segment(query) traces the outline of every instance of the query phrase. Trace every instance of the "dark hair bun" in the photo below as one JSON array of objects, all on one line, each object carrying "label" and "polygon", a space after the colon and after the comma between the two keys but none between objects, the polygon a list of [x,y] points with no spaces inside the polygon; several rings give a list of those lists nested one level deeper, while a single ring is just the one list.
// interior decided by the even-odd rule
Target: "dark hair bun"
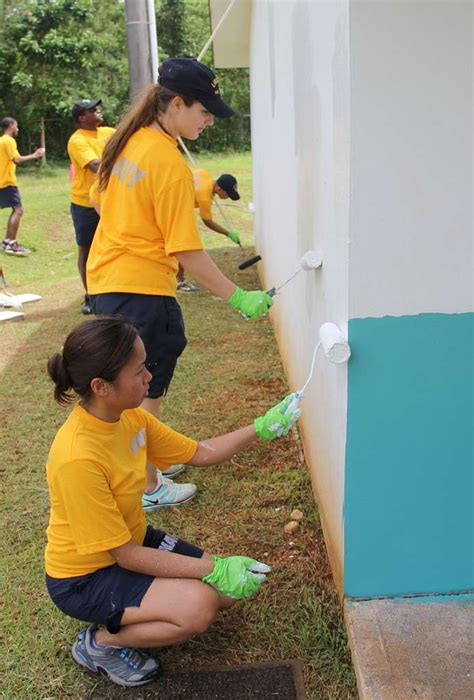
[{"label": "dark hair bun", "polygon": [[68,393],[71,388],[71,380],[65,366],[63,355],[59,353],[56,353],[48,359],[47,368],[48,374],[55,384],[54,395],[56,401],[61,404],[69,404],[73,399],[70,393]]}]

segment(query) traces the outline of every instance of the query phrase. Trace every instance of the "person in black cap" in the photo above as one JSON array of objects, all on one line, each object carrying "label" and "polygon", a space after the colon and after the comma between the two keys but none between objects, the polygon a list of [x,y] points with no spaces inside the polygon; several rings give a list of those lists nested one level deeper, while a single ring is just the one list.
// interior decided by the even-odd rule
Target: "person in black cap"
[{"label": "person in black cap", "polygon": [[[203,249],[194,214],[194,186],[192,173],[177,146],[178,136],[195,140],[206,127],[212,126],[215,117],[231,117],[235,112],[223,101],[214,73],[205,65],[192,58],[167,59],[160,67],[158,79],[129,110],[106,145],[99,170],[100,219],[87,263],[88,288],[95,314],[102,316],[119,314],[138,328],[146,349],[147,359],[146,366],[151,375],[148,394],[141,406],[159,418],[161,398],[167,393],[178,359],[187,344],[180,306],[176,300],[178,262],[204,287],[250,318],[257,318],[267,313],[274,300],[264,291],[243,291],[223,274]],[[150,463],[143,505],[145,511],[152,511],[162,506],[183,503],[191,498],[190,485],[172,483],[166,476],[173,476],[185,468],[176,464],[163,475]]]},{"label": "person in black cap", "polygon": [[71,163],[72,178],[71,187],[71,205],[70,209],[78,247],[78,268],[86,293],[82,309],[82,314],[90,314],[92,311],[87,293],[86,270],[87,259],[99,218],[89,199],[89,191],[95,179],[106,142],[114,132],[114,128],[101,126],[103,119],[100,99],[90,100],[84,99],[75,103],[71,110],[72,116],[79,128],[70,137],[67,148]]},{"label": "person in black cap", "polygon": [[[237,180],[232,174],[223,174],[215,181],[207,170],[201,168],[192,170],[193,174],[195,191],[195,207],[199,209],[200,215],[203,222],[208,228],[215,232],[226,236],[236,244],[240,246],[240,238],[237,232],[233,229],[228,229],[223,227],[213,220],[212,213],[212,203],[214,195],[224,200],[229,198],[235,201],[239,200],[240,196],[237,190]],[[184,269],[180,264],[177,276],[177,290],[186,292],[199,291],[199,287],[184,279]]]}]

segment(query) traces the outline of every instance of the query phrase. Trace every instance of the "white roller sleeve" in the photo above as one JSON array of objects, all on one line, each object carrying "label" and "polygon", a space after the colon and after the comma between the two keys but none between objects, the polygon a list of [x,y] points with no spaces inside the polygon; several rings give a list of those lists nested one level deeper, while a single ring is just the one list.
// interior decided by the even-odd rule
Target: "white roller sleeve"
[{"label": "white roller sleeve", "polygon": [[325,354],[330,361],[337,364],[340,364],[348,361],[351,355],[350,347],[340,329],[334,323],[326,322],[319,328],[319,337]]},{"label": "white roller sleeve", "polygon": [[309,271],[315,269],[321,266],[322,262],[322,257],[319,251],[309,250],[302,257],[300,261],[300,266],[302,270]]}]

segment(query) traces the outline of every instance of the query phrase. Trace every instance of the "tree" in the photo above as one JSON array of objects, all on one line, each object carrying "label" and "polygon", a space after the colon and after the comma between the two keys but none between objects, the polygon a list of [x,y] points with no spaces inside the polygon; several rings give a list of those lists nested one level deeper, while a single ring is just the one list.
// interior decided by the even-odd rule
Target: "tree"
[{"label": "tree", "polygon": [[25,101],[25,112],[27,119],[38,122],[40,126],[40,144],[45,147],[45,119],[57,111],[61,111],[68,102],[73,78],[91,66],[91,54],[94,47],[94,35],[89,28],[80,32],[74,31],[77,25],[87,21],[92,15],[92,6],[88,0],[57,0],[53,3],[40,0],[22,10],[15,9],[7,10],[6,18],[9,26],[9,40],[16,47],[14,68],[11,79],[11,87],[21,92]]},{"label": "tree", "polygon": [[73,126],[71,121],[70,110],[73,103],[82,98],[96,96],[104,98],[104,116],[114,125],[120,117],[127,99],[127,80],[124,10],[121,0],[110,0],[106,3],[95,0],[33,0],[7,8],[0,38],[0,106],[3,112],[15,116],[21,123],[20,139],[22,146],[31,149],[33,135],[46,132],[53,156],[66,156],[66,143]]},{"label": "tree", "polygon": [[[124,0],[0,0],[0,117],[7,115],[15,117],[20,123],[19,148],[30,151],[41,143],[40,132],[48,142],[48,156],[55,158],[66,158],[66,143],[74,127],[70,114],[71,105],[80,98],[102,98],[105,124],[116,125],[128,105],[128,74],[125,29]],[[172,56],[197,56],[211,33],[208,4],[203,0],[156,0],[158,42],[161,61]],[[217,120],[214,128],[205,131],[199,140],[190,144],[190,148],[215,150],[248,147],[250,140],[248,71],[244,69],[228,69],[216,71],[225,99],[232,104],[238,116],[228,120]],[[212,49],[202,60],[212,66]]]},{"label": "tree", "polygon": [[184,56],[186,53],[185,28],[184,24],[185,18],[185,5],[184,0],[160,0],[156,14],[156,22],[158,34],[158,43],[160,54],[167,58],[171,57]]}]

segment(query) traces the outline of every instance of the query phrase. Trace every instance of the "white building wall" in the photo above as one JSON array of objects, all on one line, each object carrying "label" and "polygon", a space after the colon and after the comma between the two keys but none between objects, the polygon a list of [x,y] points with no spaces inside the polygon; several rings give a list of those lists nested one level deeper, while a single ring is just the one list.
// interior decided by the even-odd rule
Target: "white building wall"
[{"label": "white building wall", "polygon": [[[323,255],[323,268],[309,273],[301,272],[276,298],[272,314],[283,360],[292,391],[302,386],[307,376],[320,325],[329,319],[347,331],[348,308],[349,145],[349,99],[348,2],[333,2],[259,0],[253,4],[251,39],[251,84],[256,246],[263,259],[262,272],[265,286],[278,286],[298,268],[301,256],[309,249],[319,249]],[[341,583],[343,548],[342,530],[346,425],[347,368],[329,364],[320,354],[312,385],[307,389],[300,425],[333,567],[337,581]]]},{"label": "white building wall", "polygon": [[457,313],[471,311],[473,307],[472,206],[472,95],[473,79],[472,46],[472,1],[449,0],[371,1],[350,2],[351,115],[350,317],[414,314],[426,312]]}]

